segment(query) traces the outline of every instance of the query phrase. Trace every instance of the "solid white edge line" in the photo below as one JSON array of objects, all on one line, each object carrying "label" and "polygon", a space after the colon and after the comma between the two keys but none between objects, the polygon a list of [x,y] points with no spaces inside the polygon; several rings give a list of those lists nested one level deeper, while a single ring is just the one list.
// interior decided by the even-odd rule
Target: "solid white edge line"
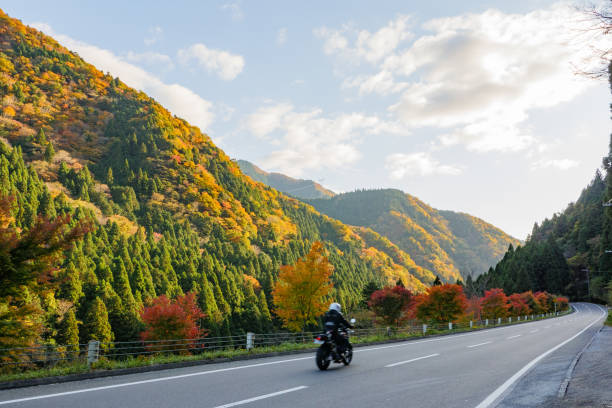
[{"label": "solid white edge line", "polygon": [[436,354],[433,354],[416,358],[415,358],[408,360],[394,363],[386,365],[385,367],[387,368],[396,366],[412,362],[437,356],[441,355],[438,353],[434,353]]},{"label": "solid white edge line", "polygon": [[300,386],[288,389],[251,398],[235,402],[221,405],[214,408],[228,408],[249,403],[260,400],[273,397],[284,394],[308,388],[307,386]]},{"label": "solid white edge line", "polygon": [[488,341],[486,342],[480,343],[473,345],[467,346],[467,348],[472,348],[488,344],[492,343],[492,341]]},{"label": "solid white edge line", "polygon": [[602,310],[602,316],[599,317],[579,332],[573,336],[554,347],[543,353],[528,363],[488,396],[479,404],[474,408],[486,408],[491,406],[503,393],[536,364],[541,360],[550,354],[576,338],[600,320],[606,315],[606,312]]},{"label": "solid white edge line", "polygon": [[231,371],[248,368],[279,364],[289,362],[311,359],[312,356],[299,358],[275,361],[242,366],[231,367],[220,369],[165,377],[151,379],[103,386],[83,389],[65,392],[28,397],[11,400],[0,401],[0,405],[50,398],[95,391],[118,388],[130,386],[171,380],[217,373]]},{"label": "solid white edge line", "polygon": [[[89,388],[71,391],[23,398],[11,400],[0,401],[0,405],[56,397],[108,389],[120,388],[135,385],[165,381],[177,379],[210,374],[247,368],[271,365],[310,359],[310,356],[299,358],[291,359],[227,368],[186,374],[131,382],[98,387]],[[433,339],[417,341],[407,341],[400,344],[356,350],[354,352],[372,351],[382,349],[400,347],[404,347],[410,345],[438,341],[449,340],[467,336],[483,334],[482,333],[518,327],[515,325],[507,326],[497,327],[486,330],[463,334],[451,335]],[[523,323],[526,324],[540,323],[542,321],[534,321]],[[577,311],[577,307],[571,306]],[[556,318],[563,318],[564,316]]]}]

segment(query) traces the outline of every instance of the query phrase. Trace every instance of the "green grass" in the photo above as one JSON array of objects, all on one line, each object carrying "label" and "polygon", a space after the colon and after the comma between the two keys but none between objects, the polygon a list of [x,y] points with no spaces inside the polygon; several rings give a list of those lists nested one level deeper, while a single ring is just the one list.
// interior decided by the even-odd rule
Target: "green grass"
[{"label": "green grass", "polygon": [[[310,343],[286,343],[278,345],[257,347],[251,350],[239,349],[232,349],[213,351],[206,351],[201,353],[189,355],[152,355],[131,357],[120,360],[111,360],[103,358],[92,365],[92,370],[97,371],[148,366],[189,361],[212,360],[226,358],[230,359],[253,355],[263,355],[274,352],[283,352],[305,350],[314,350],[318,345]],[[82,361],[61,363],[53,367],[37,369],[25,368],[19,371],[0,373],[0,382],[4,382],[84,373],[89,371],[86,364]],[[408,339],[425,337],[420,333],[393,332],[389,335],[383,333],[351,338],[352,344],[358,344],[382,342],[395,339]],[[428,328],[426,336],[445,334],[450,333],[445,329]],[[466,332],[471,330],[466,326],[452,328],[452,333]],[[525,321],[516,322],[516,320],[511,323],[505,323],[501,325],[511,325],[524,323]],[[612,315],[609,315],[606,324],[612,325]],[[472,329],[479,329],[485,326],[476,326]],[[500,327],[490,325],[487,327]]]},{"label": "green grass", "polygon": [[606,325],[611,326],[612,326],[612,314],[609,310],[607,318],[605,322]]}]

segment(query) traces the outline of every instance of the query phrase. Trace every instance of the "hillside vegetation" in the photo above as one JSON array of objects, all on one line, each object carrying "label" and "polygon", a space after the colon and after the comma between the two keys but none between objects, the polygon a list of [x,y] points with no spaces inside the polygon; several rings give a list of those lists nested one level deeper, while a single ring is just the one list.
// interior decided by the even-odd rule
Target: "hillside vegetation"
[{"label": "hillside vegetation", "polygon": [[[39,336],[48,341],[127,340],[135,338],[140,330],[139,309],[161,293],[173,298],[187,292],[196,292],[198,304],[207,315],[206,328],[211,335],[277,329],[279,323],[271,312],[271,290],[281,264],[292,264],[306,254],[314,241],[322,241],[334,271],[332,297],[350,309],[360,301],[362,288],[371,281],[386,284],[401,279],[409,289],[421,293],[434,278],[432,272],[412,259],[409,254],[371,229],[350,227],[297,200],[244,176],[238,167],[197,128],[175,116],[145,94],[100,71],[47,36],[0,12],[0,96],[2,103],[0,122],[0,194],[13,200],[6,222],[17,237],[34,228],[39,217],[53,218],[70,213],[73,220],[86,219],[92,223],[92,229],[57,260],[49,286],[18,286],[13,296],[0,298],[0,313],[13,319],[40,324]],[[15,310],[28,303],[41,305],[38,314],[15,316]],[[26,338],[24,344],[38,338]]]},{"label": "hillside vegetation", "polygon": [[471,275],[475,277],[486,271],[502,257],[510,244],[518,245],[519,241],[509,236],[499,229],[477,218],[466,214],[434,209],[413,196],[394,189],[358,191],[337,195],[327,200],[312,200],[308,201],[318,210],[347,224],[370,228],[388,239],[411,256],[416,264],[432,272],[444,281],[453,282]]}]

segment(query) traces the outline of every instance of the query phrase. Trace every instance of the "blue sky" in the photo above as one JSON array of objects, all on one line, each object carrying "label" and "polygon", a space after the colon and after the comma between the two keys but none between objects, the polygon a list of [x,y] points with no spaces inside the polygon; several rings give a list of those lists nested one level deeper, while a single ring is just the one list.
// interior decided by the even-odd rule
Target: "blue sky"
[{"label": "blue sky", "polygon": [[571,4],[535,0],[531,1],[378,1],[297,2],[275,1],[206,1],[144,2],[20,1],[1,5],[8,14],[51,35],[97,67],[150,94],[176,114],[201,127],[230,157],[249,160],[267,170],[315,180],[337,192],[363,188],[395,187],[414,195],[436,208],[463,211],[482,218],[523,240],[534,223],[563,209],[587,185],[606,152],[610,133],[608,84],[575,76],[576,67],[587,68],[594,63],[592,47],[605,47],[604,39],[583,30],[586,21]]}]

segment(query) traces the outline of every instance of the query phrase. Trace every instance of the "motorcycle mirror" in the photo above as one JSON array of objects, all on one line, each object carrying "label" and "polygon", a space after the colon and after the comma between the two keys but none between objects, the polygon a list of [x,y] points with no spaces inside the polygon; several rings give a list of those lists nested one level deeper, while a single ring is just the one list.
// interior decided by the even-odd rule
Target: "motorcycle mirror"
[{"label": "motorcycle mirror", "polygon": [[354,324],[356,321],[355,317],[354,319],[353,317],[350,321],[351,324]]}]

